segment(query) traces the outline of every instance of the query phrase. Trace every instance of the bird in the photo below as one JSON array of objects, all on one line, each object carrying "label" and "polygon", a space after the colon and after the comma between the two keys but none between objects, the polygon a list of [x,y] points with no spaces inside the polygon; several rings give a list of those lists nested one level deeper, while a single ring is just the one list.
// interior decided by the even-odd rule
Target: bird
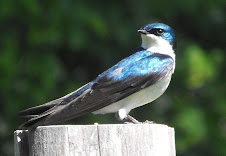
[{"label": "bird", "polygon": [[98,114],[115,113],[116,118],[121,121],[127,120],[134,124],[141,123],[128,114],[133,109],[149,103],[160,97],[168,87],[175,69],[176,53],[176,42],[175,35],[171,27],[162,23],[152,23],[140,28],[138,31],[140,33],[142,42],[141,47],[136,50],[133,54],[122,60],[98,76],[92,81],[71,93],[57,99],[35,107],[29,108],[18,113],[18,117],[25,117],[30,119],[18,127],[21,129],[31,129],[36,127],[56,124],[83,116],[89,113]]}]

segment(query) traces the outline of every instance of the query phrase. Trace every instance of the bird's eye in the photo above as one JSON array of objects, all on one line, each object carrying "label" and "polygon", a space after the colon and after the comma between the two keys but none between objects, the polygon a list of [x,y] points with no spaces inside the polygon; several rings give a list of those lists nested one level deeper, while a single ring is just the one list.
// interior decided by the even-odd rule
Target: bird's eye
[{"label": "bird's eye", "polygon": [[163,35],[165,32],[163,29],[156,29],[156,35],[159,36]]},{"label": "bird's eye", "polygon": [[152,34],[155,34],[157,36],[161,36],[166,32],[162,29],[161,28],[157,29],[153,29],[150,31],[148,31]]}]

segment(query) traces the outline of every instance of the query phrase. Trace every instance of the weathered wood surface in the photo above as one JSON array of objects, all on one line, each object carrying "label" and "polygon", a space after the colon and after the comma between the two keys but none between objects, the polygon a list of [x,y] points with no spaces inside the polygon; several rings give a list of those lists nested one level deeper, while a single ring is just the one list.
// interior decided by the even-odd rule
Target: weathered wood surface
[{"label": "weathered wood surface", "polygon": [[19,130],[15,131],[14,136],[15,145],[14,146],[15,152],[15,156],[85,156],[176,156],[175,147],[174,129],[165,125],[155,124],[112,124],[110,125],[68,125],[46,126],[42,126],[37,128],[33,131],[23,131]]}]

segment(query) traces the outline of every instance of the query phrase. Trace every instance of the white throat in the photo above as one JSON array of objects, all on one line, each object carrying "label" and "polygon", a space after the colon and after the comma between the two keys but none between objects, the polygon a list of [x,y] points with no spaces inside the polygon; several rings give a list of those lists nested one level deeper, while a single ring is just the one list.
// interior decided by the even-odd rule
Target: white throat
[{"label": "white throat", "polygon": [[142,42],[142,47],[148,51],[153,52],[151,53],[156,53],[165,54],[171,56],[175,61],[175,55],[174,51],[172,47],[169,43],[169,42],[162,38],[158,36],[156,36],[152,34],[146,34],[148,35],[141,34]]}]

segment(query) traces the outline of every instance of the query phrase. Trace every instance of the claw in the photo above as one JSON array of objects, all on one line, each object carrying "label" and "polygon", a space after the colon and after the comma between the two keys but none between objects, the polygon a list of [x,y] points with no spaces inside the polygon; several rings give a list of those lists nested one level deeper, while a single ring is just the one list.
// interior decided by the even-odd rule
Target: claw
[{"label": "claw", "polygon": [[150,121],[146,120],[146,121],[142,123],[149,124],[155,124],[155,122],[154,121]]}]

